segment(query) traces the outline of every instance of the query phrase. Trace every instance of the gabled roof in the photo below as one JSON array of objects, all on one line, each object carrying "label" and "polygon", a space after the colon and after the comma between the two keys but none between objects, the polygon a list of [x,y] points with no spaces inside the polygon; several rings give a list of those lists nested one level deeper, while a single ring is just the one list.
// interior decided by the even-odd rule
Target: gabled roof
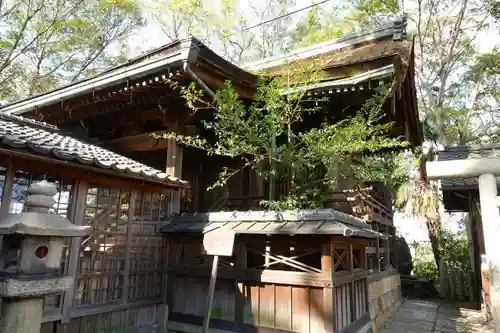
[{"label": "gabled roof", "polygon": [[[272,68],[279,67],[288,63],[309,59],[314,59],[326,55],[339,52],[359,44],[372,44],[376,41],[390,37],[394,40],[400,41],[406,37],[406,23],[404,18],[403,20],[395,21],[388,24],[381,25],[373,29],[363,31],[354,33],[346,34],[340,37],[329,41],[298,49],[288,54],[270,57],[254,62],[242,65],[242,68],[246,70],[268,70]],[[335,61],[327,60],[323,65],[339,65]],[[376,53],[371,56],[378,56]]]},{"label": "gabled roof", "polygon": [[111,170],[124,177],[137,178],[176,187],[188,187],[187,182],[167,174],[166,173],[100,147],[62,134],[57,127],[41,122],[13,115],[0,114],[0,147],[6,147],[7,149],[28,151],[35,155],[42,155],[56,159],[93,167],[98,169]]},{"label": "gabled roof", "polygon": [[191,37],[170,43],[130,60],[123,64],[115,67],[89,78],[72,83],[41,94],[37,95],[9,104],[0,107],[0,112],[4,113],[21,115],[38,108],[55,104],[73,98],[115,86],[125,85],[129,82],[149,78],[157,74],[160,80],[166,78],[165,73],[169,73],[182,70],[186,64],[191,64],[194,68],[202,62],[208,64],[217,72],[232,80],[239,80],[248,85],[255,84],[256,77],[223,59],[196,38]]}]

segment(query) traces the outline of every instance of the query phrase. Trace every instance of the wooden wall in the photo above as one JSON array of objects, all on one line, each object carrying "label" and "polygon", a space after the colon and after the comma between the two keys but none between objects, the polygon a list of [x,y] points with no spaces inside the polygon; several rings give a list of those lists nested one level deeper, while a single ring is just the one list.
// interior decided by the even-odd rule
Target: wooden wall
[{"label": "wooden wall", "polygon": [[[216,329],[231,332],[332,332],[350,328],[364,320],[369,322],[366,278],[367,274],[364,248],[366,242],[361,240],[324,236],[285,236],[246,235],[237,237],[234,256],[220,258],[219,275],[214,298],[211,326]],[[169,308],[169,328],[178,331],[194,332],[203,322],[210,273],[211,257],[201,255],[201,236],[188,236],[176,235],[169,238],[169,270],[167,293]]]}]

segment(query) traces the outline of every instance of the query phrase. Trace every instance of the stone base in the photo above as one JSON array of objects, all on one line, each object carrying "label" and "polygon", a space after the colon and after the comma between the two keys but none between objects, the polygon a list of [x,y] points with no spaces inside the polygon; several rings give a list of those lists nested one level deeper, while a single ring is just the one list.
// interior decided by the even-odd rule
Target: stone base
[{"label": "stone base", "polygon": [[2,300],[2,311],[0,319],[0,332],[11,333],[39,333],[40,331],[42,318],[43,298],[30,298],[32,299],[11,300]]},{"label": "stone base", "polygon": [[387,276],[387,273],[386,276],[376,280],[369,282],[368,290],[369,308],[372,324],[373,332],[375,333],[379,332],[386,322],[402,304],[401,282],[399,274],[395,274]]},{"label": "stone base", "polygon": [[33,280],[22,280],[11,278],[0,281],[0,297],[7,298],[25,298],[42,297],[49,294],[55,294],[63,292],[71,288],[73,284],[73,279],[70,275],[66,277],[52,278]]}]

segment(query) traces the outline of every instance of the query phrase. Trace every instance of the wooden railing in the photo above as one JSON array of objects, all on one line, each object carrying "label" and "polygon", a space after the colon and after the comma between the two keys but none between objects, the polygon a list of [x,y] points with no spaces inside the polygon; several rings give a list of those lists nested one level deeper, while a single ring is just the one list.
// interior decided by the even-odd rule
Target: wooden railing
[{"label": "wooden railing", "polygon": [[385,203],[383,199],[376,196],[375,197],[372,186],[362,188],[337,191],[330,193],[329,202],[333,208],[366,220],[369,221],[378,222],[387,225],[393,225],[393,216],[392,207],[388,206],[391,203]]},{"label": "wooden railing", "polygon": [[474,302],[479,299],[478,292],[475,280],[474,272],[467,270],[466,271],[456,268],[451,268],[441,262],[440,269],[440,297],[452,301],[467,301]]},{"label": "wooden railing", "polygon": [[336,331],[339,331],[349,326],[364,316],[368,311],[367,288],[367,280],[366,275],[361,274],[350,281],[335,285],[335,313]]}]

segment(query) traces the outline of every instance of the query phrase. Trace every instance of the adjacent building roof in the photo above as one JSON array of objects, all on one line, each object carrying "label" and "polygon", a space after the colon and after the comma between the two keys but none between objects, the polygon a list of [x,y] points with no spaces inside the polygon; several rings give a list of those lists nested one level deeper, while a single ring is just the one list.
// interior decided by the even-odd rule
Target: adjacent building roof
[{"label": "adjacent building roof", "polygon": [[[92,77],[75,82],[38,95],[33,96],[0,107],[0,112],[21,115],[37,109],[56,104],[69,99],[86,95],[95,91],[101,91],[111,87],[123,85],[125,90],[129,90],[147,84],[152,78],[158,81],[166,79],[169,73],[182,70],[186,64],[191,64],[195,73],[201,68],[203,64],[207,64],[216,70],[220,74],[234,82],[239,82],[243,85],[255,85],[257,77],[220,57],[195,37],[190,37],[181,40],[177,40],[132,59],[123,64],[110,69]],[[132,86],[128,85],[133,82]]]},{"label": "adjacent building roof", "polygon": [[[400,41],[406,37],[406,21],[404,19],[385,24],[360,32],[346,34],[338,38],[299,49],[287,54],[269,57],[258,61],[242,65],[242,68],[249,70],[268,70],[272,68],[276,68],[288,63],[308,59],[314,59],[320,57],[324,60],[322,62],[324,66],[336,66],[343,65],[346,60],[350,63],[365,60],[368,58],[378,57],[382,54],[372,52],[363,56],[361,54],[360,49],[352,50],[348,55],[348,59],[345,59],[343,51],[345,51],[357,44],[366,44],[373,45],[375,41],[390,37],[394,40]],[[386,46],[384,51],[389,51]]]},{"label": "adjacent building roof", "polygon": [[184,187],[188,186],[187,182],[167,174],[166,173],[100,147],[62,134],[57,127],[41,122],[13,115],[0,114],[0,147],[6,147],[10,149],[20,150],[27,150],[36,155],[43,155],[57,159],[117,172],[124,176],[128,175],[143,178],[151,181],[164,183],[170,186]]},{"label": "adjacent building roof", "polygon": [[[445,148],[444,150],[438,152],[437,157],[437,161],[462,160],[467,159],[490,158],[500,158],[500,144],[478,144],[474,145],[463,145]],[[477,177],[473,177],[471,178],[465,178],[446,180],[441,181],[442,190],[467,189],[477,189]],[[500,177],[496,180],[500,185]]]},{"label": "adjacent building roof", "polygon": [[317,209],[315,210],[299,210],[278,212],[274,211],[265,211],[194,213],[186,213],[172,216],[160,230],[164,233],[204,233],[219,228],[227,228],[238,234],[254,234],[323,235],[333,235],[354,236],[368,238],[385,237],[381,234],[371,230],[371,226],[359,218],[331,209]]}]

